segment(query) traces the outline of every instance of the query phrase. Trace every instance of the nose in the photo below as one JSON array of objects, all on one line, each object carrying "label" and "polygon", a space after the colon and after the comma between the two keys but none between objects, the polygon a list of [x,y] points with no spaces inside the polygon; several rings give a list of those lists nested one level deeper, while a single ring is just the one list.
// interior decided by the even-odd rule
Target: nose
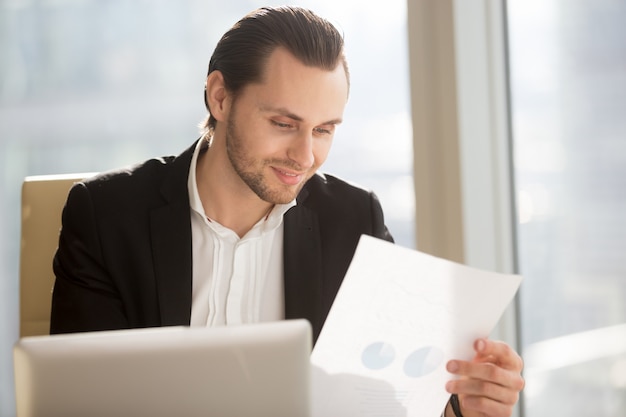
[{"label": "nose", "polygon": [[290,145],[287,155],[289,159],[295,162],[302,170],[306,170],[312,167],[315,161],[314,152],[313,153],[314,140],[312,132],[303,132],[303,133],[294,138]]}]

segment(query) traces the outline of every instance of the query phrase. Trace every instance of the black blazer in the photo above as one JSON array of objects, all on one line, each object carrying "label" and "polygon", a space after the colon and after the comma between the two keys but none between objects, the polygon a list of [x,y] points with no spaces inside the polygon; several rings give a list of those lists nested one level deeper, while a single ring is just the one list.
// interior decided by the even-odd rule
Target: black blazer
[{"label": "black blazer", "polygon": [[[58,333],[178,325],[189,325],[191,312],[192,276],[192,254],[190,210],[187,181],[194,145],[178,156],[156,159],[125,169],[102,174],[72,186],[62,216],[62,228],[53,264],[56,279],[53,293],[50,332]],[[297,198],[297,205],[289,210],[284,216],[284,290],[286,318],[306,318],[311,322],[315,341],[318,336],[353,255],[360,236],[366,234],[393,241],[384,223],[381,206],[374,194],[331,176],[315,175],[303,188]]]}]

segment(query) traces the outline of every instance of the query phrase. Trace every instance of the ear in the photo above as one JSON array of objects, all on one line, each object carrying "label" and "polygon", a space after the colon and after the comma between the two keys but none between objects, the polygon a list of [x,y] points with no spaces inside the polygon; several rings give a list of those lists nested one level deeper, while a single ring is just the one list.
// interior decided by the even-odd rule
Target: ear
[{"label": "ear", "polygon": [[206,103],[211,114],[217,121],[226,121],[230,103],[229,96],[225,86],[223,74],[219,70],[215,70],[208,75],[205,84],[205,97]]}]

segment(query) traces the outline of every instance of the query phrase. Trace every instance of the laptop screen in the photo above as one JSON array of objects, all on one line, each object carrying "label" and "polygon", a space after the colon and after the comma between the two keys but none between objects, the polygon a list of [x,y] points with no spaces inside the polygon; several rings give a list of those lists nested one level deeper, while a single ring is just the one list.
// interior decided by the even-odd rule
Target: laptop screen
[{"label": "laptop screen", "polygon": [[257,416],[310,416],[310,370],[311,332],[309,323],[303,319],[268,323],[212,328],[171,327],[29,337],[19,340],[14,348],[17,417],[127,416],[234,416],[238,417]]}]

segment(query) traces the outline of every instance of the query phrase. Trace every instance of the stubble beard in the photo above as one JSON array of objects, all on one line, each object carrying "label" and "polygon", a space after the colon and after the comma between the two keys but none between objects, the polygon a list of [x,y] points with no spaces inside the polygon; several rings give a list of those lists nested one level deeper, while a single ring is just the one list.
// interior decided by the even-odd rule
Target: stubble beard
[{"label": "stubble beard", "polygon": [[248,155],[240,135],[236,131],[235,122],[232,113],[227,122],[227,126],[225,138],[226,150],[231,165],[237,174],[248,187],[262,200],[272,204],[286,204],[292,201],[298,194],[306,182],[312,174],[308,174],[306,179],[296,186],[288,187],[288,186],[272,188],[269,185],[264,173],[266,172],[269,166],[277,166],[302,171],[301,167],[292,161],[288,160],[276,159],[256,160]]}]

